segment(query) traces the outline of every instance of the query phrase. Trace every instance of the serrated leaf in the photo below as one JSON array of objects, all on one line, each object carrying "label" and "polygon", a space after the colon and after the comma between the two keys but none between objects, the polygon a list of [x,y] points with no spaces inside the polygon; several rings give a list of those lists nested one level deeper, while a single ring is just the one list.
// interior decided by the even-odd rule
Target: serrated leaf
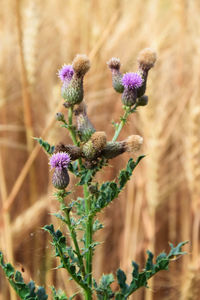
[{"label": "serrated leaf", "polygon": [[35,288],[35,283],[31,280],[28,284],[24,283],[24,281],[22,275],[19,271],[15,271],[12,265],[10,264],[5,264],[3,260],[3,256],[1,252],[0,253],[0,264],[7,278],[19,297],[24,300],[46,300],[48,297],[43,287],[38,287],[38,289]]},{"label": "serrated leaf", "polygon": [[113,274],[103,274],[100,280],[99,286],[94,280],[94,287],[96,291],[97,295],[97,298],[100,300],[106,299],[110,299],[114,297],[114,294],[110,286],[113,281],[114,283],[114,279]]},{"label": "serrated leaf", "polygon": [[120,269],[118,269],[117,272],[117,277],[118,283],[121,288],[124,294],[126,292],[128,285],[126,283],[126,276],[124,272]]},{"label": "serrated leaf", "polygon": [[[117,270],[117,277],[120,288],[120,290],[116,295],[116,299],[126,299],[134,292],[139,288],[143,286],[143,287],[147,287],[148,279],[149,279],[158,272],[162,270],[168,270],[168,266],[172,257],[185,254],[186,253],[182,251],[181,247],[187,243],[188,242],[181,242],[183,243],[179,243],[175,248],[172,244],[170,244],[171,248],[171,250],[169,254],[163,253],[159,254],[156,259],[156,263],[154,265],[153,260],[153,254],[149,251],[147,251],[148,257],[145,265],[145,269],[141,272],[139,272],[139,266],[134,262],[132,262],[133,269],[132,276],[132,280],[130,286],[126,284],[126,277],[125,273],[121,270]],[[123,295],[123,298],[119,298],[122,297]]]},{"label": "serrated leaf", "polygon": [[172,243],[170,243],[171,250],[169,254],[168,253],[168,258],[172,259],[174,256],[184,255],[188,253],[187,252],[183,252],[182,249],[183,246],[189,242],[187,241],[185,241],[180,243],[175,247],[174,248]]},{"label": "serrated leaf", "polygon": [[133,171],[139,163],[145,156],[143,155],[137,158],[136,162],[134,162],[132,158],[130,159],[129,160],[127,164],[126,169],[120,171],[120,173],[118,177],[119,187],[119,191],[121,191],[126,184],[127,182],[130,178],[133,172]]},{"label": "serrated leaf", "polygon": [[146,263],[145,268],[147,271],[150,270],[154,269],[153,268],[153,259],[154,255],[148,250],[147,249],[148,258]]},{"label": "serrated leaf", "polygon": [[37,297],[38,300],[44,300],[48,299],[48,297],[46,293],[44,288],[42,287],[38,287],[38,289],[36,293]]},{"label": "serrated leaf", "polygon": [[68,298],[63,291],[60,290],[56,291],[57,290],[53,287],[51,287],[52,292],[53,296],[53,300],[68,300]]},{"label": "serrated leaf", "polygon": [[55,149],[55,146],[51,146],[48,142],[44,141],[42,138],[38,138],[36,137],[33,139],[37,140],[37,141],[42,147],[45,151],[47,153],[50,155],[52,155]]}]

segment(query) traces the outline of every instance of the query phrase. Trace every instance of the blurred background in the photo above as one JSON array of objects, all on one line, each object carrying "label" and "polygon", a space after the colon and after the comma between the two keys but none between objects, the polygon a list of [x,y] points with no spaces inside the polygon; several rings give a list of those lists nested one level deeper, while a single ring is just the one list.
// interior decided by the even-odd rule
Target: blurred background
[{"label": "blurred background", "polygon": [[[135,260],[143,266],[146,255],[145,251],[149,249],[157,255],[162,251],[169,251],[169,241],[175,244],[188,239],[191,243],[183,249],[188,250],[188,255],[170,264],[170,272],[162,271],[149,283],[150,289],[140,289],[131,299],[144,300],[170,299],[195,300],[200,299],[200,183],[200,17],[200,0],[111,0],[107,1],[97,0],[1,0],[0,23],[0,228],[0,249],[4,252],[6,261],[12,262],[23,274],[26,280],[33,279],[49,291],[52,284],[65,290],[68,297],[78,289],[68,278],[65,270],[55,270],[56,265],[49,238],[41,229],[44,224],[53,222],[57,228],[61,225],[50,213],[55,212],[58,207],[53,195],[47,157],[33,138],[41,136],[51,144],[61,142],[70,143],[69,134],[55,122],[55,113],[63,109],[60,88],[61,84],[56,74],[64,63],[69,64],[77,53],[85,53],[90,57],[92,66],[85,79],[85,99],[88,106],[88,115],[98,130],[106,130],[109,139],[113,134],[112,120],[117,121],[122,113],[121,98],[111,87],[111,76],[106,63],[112,56],[121,58],[123,72],[137,70],[137,55],[144,47],[151,47],[156,50],[158,59],[154,68],[150,71],[146,95],[150,96],[148,106],[139,108],[136,114],[132,116],[118,139],[126,138],[129,134],[141,134],[145,140],[142,151],[146,156],[139,165],[120,198],[106,209],[102,218],[106,227],[95,237],[102,242],[95,254],[94,273],[97,279],[102,273],[115,272],[119,266],[130,273],[131,269],[131,260]],[[112,167],[104,169],[98,180],[113,179],[120,168],[124,167],[130,156],[125,154],[111,161]],[[17,300],[0,270],[0,299]],[[74,181],[71,177],[71,187],[73,191]]]}]

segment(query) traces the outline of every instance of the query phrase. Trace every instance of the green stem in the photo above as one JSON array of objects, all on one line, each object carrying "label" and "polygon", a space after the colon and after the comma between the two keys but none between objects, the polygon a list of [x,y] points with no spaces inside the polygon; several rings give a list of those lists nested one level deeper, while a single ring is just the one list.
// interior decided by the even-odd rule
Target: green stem
[{"label": "green stem", "polygon": [[89,292],[87,293],[91,292],[88,286],[86,285],[80,280],[71,272],[70,267],[66,264],[64,255],[61,249],[60,248],[60,247],[57,243],[57,249],[59,253],[59,255],[61,259],[62,263],[64,267],[68,272],[77,284],[81,286],[84,290],[85,291]]},{"label": "green stem", "polygon": [[136,108],[137,108],[137,104],[136,103],[132,109],[129,107],[125,106],[125,111],[123,117],[121,117],[121,121],[120,124],[118,124],[117,128],[116,128],[114,136],[112,140],[112,142],[115,142],[117,139],[124,125],[126,124],[128,116],[132,113],[135,112]]},{"label": "green stem", "polygon": [[69,209],[65,208],[67,209],[64,209],[66,217],[66,222],[68,226],[70,233],[71,237],[73,241],[77,256],[79,261],[80,267],[83,277],[84,279],[85,275],[85,269],[82,256],[79,248],[78,242],[76,237],[76,233],[74,228],[71,223],[71,220],[69,214]]},{"label": "green stem", "polygon": [[73,107],[69,107],[68,112],[68,129],[70,133],[72,140],[74,144],[74,145],[78,146],[78,143],[76,137],[76,133],[74,129],[72,121],[73,111]]},{"label": "green stem", "polygon": [[127,120],[128,115],[130,114],[130,110],[125,110],[125,112],[122,118],[121,117],[121,121],[119,125],[118,125],[113,138],[112,140],[114,143],[117,139],[121,131]]},{"label": "green stem", "polygon": [[[90,214],[91,205],[91,201],[87,185],[84,185],[84,191],[85,207],[85,211],[87,215],[88,219],[87,218],[85,237],[85,246],[87,250],[86,255],[86,273],[88,277],[87,278],[87,282],[90,288],[92,284],[92,250],[91,246],[92,242],[92,234],[93,218]],[[92,299],[92,294],[91,289],[87,294],[85,298],[86,299],[88,300]]]},{"label": "green stem", "polygon": [[[73,107],[69,107],[68,112],[68,129],[70,133],[72,140],[74,144],[74,145],[79,146],[79,144],[76,138],[76,132],[72,122],[73,112]],[[80,157],[78,160],[79,162],[79,166],[81,167],[82,165],[82,161]]]}]

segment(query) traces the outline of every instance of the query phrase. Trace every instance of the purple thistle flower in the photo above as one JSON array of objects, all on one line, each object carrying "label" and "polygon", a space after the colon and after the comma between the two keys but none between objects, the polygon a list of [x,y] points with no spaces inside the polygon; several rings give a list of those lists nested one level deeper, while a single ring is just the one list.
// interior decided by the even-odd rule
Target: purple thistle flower
[{"label": "purple thistle flower", "polygon": [[61,170],[63,169],[67,169],[67,168],[70,162],[70,157],[67,153],[63,152],[58,152],[56,153],[51,156],[49,164],[50,164],[52,170],[54,168]]},{"label": "purple thistle flower", "polygon": [[122,83],[125,88],[130,89],[136,89],[140,87],[141,87],[141,86],[143,82],[143,80],[141,76],[137,73],[129,72],[131,73],[128,73],[124,74],[123,78],[122,79]]},{"label": "purple thistle flower", "polygon": [[63,66],[58,72],[58,76],[61,80],[61,81],[65,82],[66,81],[70,81],[72,79],[74,72],[73,67],[70,65],[63,65]]}]

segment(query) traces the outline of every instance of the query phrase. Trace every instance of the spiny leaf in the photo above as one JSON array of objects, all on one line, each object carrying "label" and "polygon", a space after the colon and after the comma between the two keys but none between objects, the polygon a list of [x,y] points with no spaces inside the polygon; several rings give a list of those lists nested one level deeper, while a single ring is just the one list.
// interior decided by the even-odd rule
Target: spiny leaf
[{"label": "spiny leaf", "polygon": [[189,242],[187,241],[185,241],[180,243],[175,247],[174,248],[172,243],[170,243],[171,250],[169,254],[168,253],[168,258],[172,259],[174,256],[177,256],[186,254],[188,252],[183,252],[182,249],[183,246]]},{"label": "spiny leaf", "polygon": [[0,264],[3,270],[11,285],[14,289],[19,297],[24,300],[45,300],[49,297],[46,294],[45,290],[43,287],[39,287],[36,289],[34,281],[30,281],[27,285],[24,281],[22,275],[19,271],[15,271],[12,265],[8,263],[9,264],[5,264],[3,260],[3,256],[1,252],[0,253]]},{"label": "spiny leaf", "polygon": [[119,269],[117,272],[117,277],[120,288],[120,290],[116,295],[116,299],[126,299],[134,292],[139,288],[143,286],[144,287],[148,287],[147,283],[149,278],[150,278],[158,272],[162,270],[168,270],[168,266],[171,260],[174,256],[187,254],[181,250],[182,246],[186,244],[188,242],[181,242],[183,243],[179,243],[175,248],[172,244],[170,244],[171,248],[171,250],[169,254],[163,253],[157,256],[155,265],[153,262],[153,254],[149,251],[147,251],[148,257],[145,265],[145,269],[141,272],[139,272],[139,265],[138,265],[134,262],[132,262],[133,269],[132,276],[132,280],[130,285],[129,286],[126,282],[126,277],[125,273],[121,270]]},{"label": "spiny leaf", "polygon": [[127,182],[130,178],[133,172],[133,171],[137,165],[138,165],[141,160],[142,159],[146,156],[142,155],[137,158],[136,162],[134,162],[132,158],[130,159],[129,160],[127,164],[126,169],[120,171],[120,173],[118,177],[119,187],[120,192],[126,184]]},{"label": "spiny leaf", "polygon": [[99,300],[110,299],[114,297],[114,294],[110,286],[113,281],[114,283],[114,279],[113,274],[103,274],[100,280],[100,282],[98,286],[95,280],[94,283],[94,287],[96,291],[97,295],[97,297]]},{"label": "spiny leaf", "polygon": [[45,141],[41,138],[34,137],[34,139],[38,141],[38,143],[42,146],[45,151],[46,152],[50,155],[52,155],[55,149],[55,146],[51,146],[48,142]]}]

